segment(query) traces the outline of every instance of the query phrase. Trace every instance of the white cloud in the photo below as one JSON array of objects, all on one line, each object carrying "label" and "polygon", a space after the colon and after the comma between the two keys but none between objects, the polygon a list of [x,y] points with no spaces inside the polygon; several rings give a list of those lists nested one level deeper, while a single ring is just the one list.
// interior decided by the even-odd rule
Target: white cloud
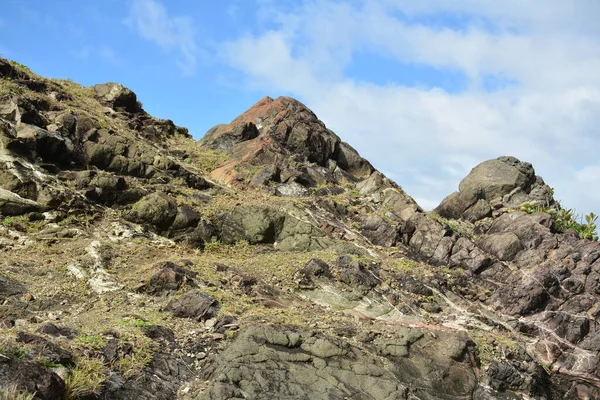
[{"label": "white cloud", "polygon": [[197,59],[201,51],[197,45],[195,39],[195,28],[192,19],[188,17],[174,16],[170,16],[167,12],[166,8],[159,2],[154,0],[133,0],[130,11],[129,18],[127,18],[126,23],[135,29],[143,38],[153,42],[166,51],[178,51],[179,57],[177,64],[182,71],[188,75],[193,75],[196,71]]},{"label": "white cloud", "polygon": [[83,60],[87,60],[95,56],[100,59],[112,65],[121,65],[123,61],[122,59],[111,46],[106,45],[102,45],[96,46],[85,45],[75,50],[70,53],[75,57]]},{"label": "white cloud", "polygon": [[[594,21],[600,13],[600,2],[581,0],[578,6],[558,0],[543,0],[498,2],[477,0],[415,2],[411,0],[370,0],[354,6],[319,0],[304,3],[290,12],[282,11],[275,2],[264,2],[260,15],[278,23],[276,28],[227,43],[222,47],[222,56],[229,64],[245,73],[248,84],[266,90],[291,93],[306,103],[332,129],[381,169],[393,173],[396,181],[426,207],[436,203],[456,189],[461,178],[478,162],[502,155],[512,155],[532,163],[567,207],[575,207],[581,212],[600,211],[600,175],[586,172],[597,163],[600,146],[600,74],[600,26]],[[357,53],[366,51],[404,63],[463,72],[468,78],[467,89],[457,93],[450,93],[440,88],[413,88],[400,81],[378,86],[367,78],[355,79],[346,73]],[[489,76],[505,77],[516,84],[491,92],[485,90],[484,81]],[[447,15],[462,16],[460,23],[448,23]],[[440,16],[433,25],[431,16]]]},{"label": "white cloud", "polygon": [[122,60],[120,56],[117,54],[113,48],[107,45],[101,45],[98,50],[98,55],[104,60],[108,63],[114,65],[118,65],[122,64]]}]

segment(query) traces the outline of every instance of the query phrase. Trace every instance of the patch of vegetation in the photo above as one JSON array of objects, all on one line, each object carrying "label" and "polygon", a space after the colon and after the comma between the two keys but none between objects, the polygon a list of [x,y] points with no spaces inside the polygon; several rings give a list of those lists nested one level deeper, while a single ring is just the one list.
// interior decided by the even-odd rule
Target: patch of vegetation
[{"label": "patch of vegetation", "polygon": [[90,358],[82,357],[77,362],[75,366],[71,371],[65,381],[68,400],[73,400],[85,397],[99,394],[102,385],[106,378],[106,369],[101,359],[97,358]]},{"label": "patch of vegetation", "polygon": [[351,190],[346,190],[344,193],[345,196],[356,198],[360,197],[360,191],[357,189],[349,189]]},{"label": "patch of vegetation", "polygon": [[31,221],[27,215],[20,215],[22,216],[6,217],[4,218],[1,223],[5,227],[14,229],[18,231],[23,232],[32,233],[37,231],[43,226],[45,222],[43,220]]},{"label": "patch of vegetation", "polygon": [[425,265],[421,263],[411,260],[407,258],[399,258],[397,259],[393,259],[386,263],[388,265],[395,271],[405,271],[405,272],[418,270],[423,269]]},{"label": "patch of vegetation", "polygon": [[208,242],[204,244],[204,253],[226,256],[231,255],[241,256],[249,254],[253,251],[253,246],[246,241],[245,240],[241,240],[232,245],[225,244],[220,241],[216,241]]},{"label": "patch of vegetation", "polygon": [[5,358],[23,360],[26,356],[26,350],[17,343],[14,337],[10,333],[0,332],[5,336],[0,339],[0,357]]},{"label": "patch of vegetation", "polygon": [[225,163],[229,158],[228,154],[198,146],[195,140],[191,138],[179,137],[174,137],[169,139],[168,148],[177,151],[184,151],[187,156],[183,161],[188,165],[197,168],[201,173],[208,174],[217,167]]},{"label": "patch of vegetation", "polygon": [[510,338],[496,333],[479,331],[472,331],[468,334],[476,345],[476,349],[481,363],[484,366],[489,365],[492,361],[506,358],[507,353],[518,351],[518,344]]},{"label": "patch of vegetation", "polygon": [[535,204],[525,203],[520,208],[521,211],[528,213],[542,212],[550,214],[555,223],[555,227],[559,232],[563,233],[570,229],[576,232],[581,238],[598,241],[597,223],[598,217],[595,213],[591,213],[583,217],[578,214],[577,215],[573,209],[565,209],[561,208],[557,209],[549,207],[543,207]]},{"label": "patch of vegetation", "polygon": [[144,327],[152,325],[152,323],[146,321],[135,317],[126,317],[118,321],[118,324],[123,326],[127,326]]},{"label": "patch of vegetation", "polygon": [[20,390],[16,385],[9,385],[7,386],[0,387],[0,400],[33,400],[36,396],[25,391]]},{"label": "patch of vegetation", "polygon": [[91,347],[92,349],[99,350],[103,349],[106,344],[106,342],[105,338],[101,336],[91,335],[81,335],[76,338],[78,342],[86,347]]},{"label": "patch of vegetation", "polygon": [[26,71],[29,72],[31,71],[30,68],[25,65],[14,60],[10,60],[9,62],[14,66],[18,68]]},{"label": "patch of vegetation", "polygon": [[135,349],[132,353],[125,356],[119,359],[116,366],[120,373],[122,377],[126,380],[137,376],[141,373],[143,369],[152,359],[152,351],[146,350],[148,349]]},{"label": "patch of vegetation", "polygon": [[432,218],[445,226],[460,236],[469,236],[469,230],[466,225],[460,221],[456,220],[450,220],[441,216],[437,213],[433,211],[427,213],[428,217]]},{"label": "patch of vegetation", "polygon": [[47,368],[59,368],[64,367],[62,364],[56,363],[49,360],[38,359],[40,360],[36,360],[35,362],[40,365]]},{"label": "patch of vegetation", "polygon": [[138,376],[142,372],[144,368],[152,359],[154,351],[158,350],[156,343],[139,331],[138,326],[133,325],[122,326],[118,329],[121,343],[126,343],[131,345],[131,351],[121,357],[112,365],[120,374],[125,380],[131,378]]}]

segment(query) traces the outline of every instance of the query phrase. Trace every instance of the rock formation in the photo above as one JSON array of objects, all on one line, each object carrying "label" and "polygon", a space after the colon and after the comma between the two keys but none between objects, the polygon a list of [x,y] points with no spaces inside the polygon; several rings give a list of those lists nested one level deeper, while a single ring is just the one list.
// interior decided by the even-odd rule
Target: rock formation
[{"label": "rock formation", "polygon": [[113,82],[86,88],[71,82],[41,78],[19,65],[0,60],[0,398],[75,399],[479,399],[600,399],[600,244],[563,228],[557,219],[561,206],[530,164],[505,156],[478,165],[433,212],[424,212],[413,199],[325,126],[306,106],[289,97],[265,98],[230,123],[214,127],[197,143],[185,129],[146,114],[133,91]]}]

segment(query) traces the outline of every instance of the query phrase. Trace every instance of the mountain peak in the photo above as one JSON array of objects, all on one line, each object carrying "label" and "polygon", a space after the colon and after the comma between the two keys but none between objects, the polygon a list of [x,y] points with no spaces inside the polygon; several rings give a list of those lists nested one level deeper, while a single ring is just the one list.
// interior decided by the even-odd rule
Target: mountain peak
[{"label": "mountain peak", "polygon": [[[253,167],[268,166],[281,171],[290,168],[291,164],[311,164],[315,167],[327,168],[341,178],[354,181],[366,178],[376,170],[351,147],[325,126],[309,108],[299,101],[290,97],[279,97],[275,99],[266,96],[228,124],[218,125],[208,131],[200,142],[201,146],[226,152],[232,155],[228,164],[213,173],[214,178],[229,183],[237,179],[245,179],[242,175],[234,171],[240,171],[242,164],[248,164]],[[324,177],[324,182],[334,182],[331,179]],[[316,185],[313,178],[305,181],[311,181]],[[274,178],[276,182],[281,178]]]}]

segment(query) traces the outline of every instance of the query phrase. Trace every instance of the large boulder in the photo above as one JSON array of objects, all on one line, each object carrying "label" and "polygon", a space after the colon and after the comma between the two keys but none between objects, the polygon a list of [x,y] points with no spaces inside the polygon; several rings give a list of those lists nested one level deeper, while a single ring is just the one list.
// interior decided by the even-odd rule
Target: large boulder
[{"label": "large boulder", "polygon": [[134,205],[127,218],[133,221],[147,223],[153,225],[162,230],[166,230],[172,224],[176,217],[177,213],[177,203],[173,198],[162,192],[156,192],[146,196],[136,203]]},{"label": "large boulder", "polygon": [[134,92],[120,84],[110,82],[103,84],[98,84],[94,86],[95,97],[103,104],[116,110],[121,110],[132,113],[141,111],[141,105],[138,103],[136,95]]},{"label": "large boulder", "polygon": [[7,216],[20,215],[29,212],[36,212],[45,211],[45,207],[37,202],[27,199],[7,190],[0,188],[0,214]]},{"label": "large boulder", "polygon": [[218,356],[214,365],[205,371],[208,385],[197,399],[251,398],[294,399],[343,399],[352,398],[369,400],[470,398],[477,385],[475,373],[468,361],[469,345],[463,336],[442,333],[431,335],[421,330],[401,327],[395,335],[377,336],[371,344],[359,348],[339,339],[296,328],[281,328],[259,325],[248,328]]},{"label": "large boulder", "polygon": [[478,165],[461,181],[458,191],[445,198],[435,211],[443,217],[455,219],[461,218],[474,222],[492,215],[494,210],[519,206],[526,202],[544,207],[553,205],[552,189],[546,185],[541,177],[535,175],[534,167],[529,163],[520,161],[514,157],[505,156],[486,161]]},{"label": "large boulder", "polygon": [[219,306],[217,301],[210,296],[197,290],[192,290],[187,292],[183,295],[170,301],[165,308],[166,311],[171,311],[175,317],[184,318],[191,318],[200,321],[206,320],[216,316]]},{"label": "large boulder", "polygon": [[47,368],[32,362],[26,362],[18,360],[2,360],[0,363],[0,388],[13,386],[21,392],[27,392],[35,396],[34,399],[46,400],[63,399],[66,395],[66,387],[64,382],[58,375]]}]

